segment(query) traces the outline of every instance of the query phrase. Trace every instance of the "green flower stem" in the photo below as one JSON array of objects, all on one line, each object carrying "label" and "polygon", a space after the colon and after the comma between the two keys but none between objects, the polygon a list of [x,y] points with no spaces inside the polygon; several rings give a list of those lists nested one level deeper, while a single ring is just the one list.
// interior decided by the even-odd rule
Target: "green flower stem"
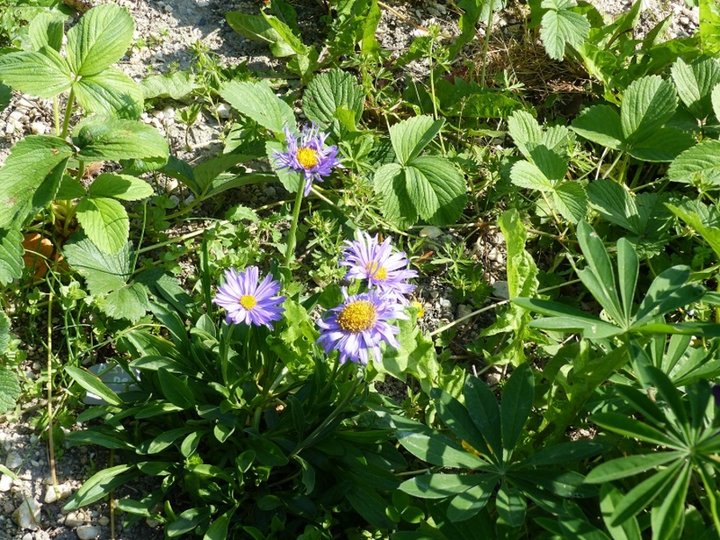
[{"label": "green flower stem", "polygon": [[68,98],[67,106],[66,107],[63,121],[63,125],[61,133],[61,137],[63,138],[67,137],[68,133],[69,125],[73,110],[74,106],[75,97],[73,88],[71,88]]},{"label": "green flower stem", "polygon": [[293,214],[290,229],[288,234],[286,251],[285,255],[284,266],[288,267],[293,257],[296,244],[296,234],[300,211],[302,204],[304,187],[301,178],[301,183],[299,184],[294,206]]},{"label": "green flower stem", "polygon": [[488,55],[492,26],[494,15],[494,2],[490,0],[488,8],[489,13],[485,31],[482,54],[483,62],[481,73],[481,78],[480,85],[485,88],[486,82],[486,74],[488,59]]},{"label": "green flower stem", "polygon": [[60,124],[59,109],[59,105],[57,96],[53,98],[53,114],[55,133],[56,137],[60,135]]}]

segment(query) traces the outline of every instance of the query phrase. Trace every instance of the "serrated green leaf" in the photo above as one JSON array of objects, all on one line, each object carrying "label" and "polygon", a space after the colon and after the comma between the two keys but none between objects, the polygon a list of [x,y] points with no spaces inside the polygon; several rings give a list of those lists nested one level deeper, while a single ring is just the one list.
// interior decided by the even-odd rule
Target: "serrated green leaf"
[{"label": "serrated green leaf", "polygon": [[95,7],[86,12],[77,24],[68,31],[67,38],[67,51],[69,64],[75,74],[83,76],[91,76],[99,73],[122,58],[132,42],[134,27],[133,19],[127,10],[115,5],[108,4]]},{"label": "serrated green leaf", "polygon": [[22,392],[17,376],[9,366],[0,366],[0,414],[4,413],[11,410],[15,407],[16,403]]},{"label": "serrated green leaf", "polygon": [[587,194],[591,206],[607,220],[624,228],[636,234],[642,233],[638,209],[636,205],[634,196],[622,185],[608,179],[599,179],[587,185]]},{"label": "serrated green leaf", "polygon": [[704,119],[712,113],[711,101],[711,91],[720,81],[720,63],[714,58],[708,58],[697,60],[689,65],[680,58],[671,67],[671,73],[681,100],[694,116],[699,119]]},{"label": "serrated green leaf", "polygon": [[[4,165],[0,170],[0,228],[6,228],[18,214],[28,211],[31,206],[43,206],[53,198],[58,187],[64,166],[73,151],[61,138],[46,136],[28,136],[13,147]],[[24,219],[24,215],[19,215],[19,219]]]},{"label": "serrated green leaf", "polygon": [[164,98],[170,98],[176,100],[181,100],[196,89],[198,86],[195,82],[193,77],[187,71],[176,71],[176,72],[153,75],[144,79],[141,84],[143,95],[145,99]]},{"label": "serrated green leaf", "polygon": [[720,121],[720,83],[714,87],[714,88],[711,94],[711,101],[712,107],[716,120]]},{"label": "serrated green leaf", "polygon": [[510,173],[510,179],[513,184],[523,188],[535,190],[542,192],[552,192],[554,189],[554,183],[546,177],[540,169],[534,164],[523,160],[514,164]]},{"label": "serrated green leaf", "polygon": [[435,120],[431,117],[426,115],[422,115],[405,120],[390,127],[390,137],[393,148],[395,152],[397,161],[402,165],[406,165],[421,153],[423,149],[427,146],[440,130],[444,122],[443,120]]},{"label": "serrated green leaf", "polygon": [[438,225],[446,225],[455,223],[461,214],[467,201],[465,181],[461,173],[447,160],[438,156],[421,156],[412,160],[405,169],[407,192],[418,214],[432,223]]},{"label": "serrated green leaf", "polygon": [[553,191],[553,200],[560,214],[567,220],[572,223],[577,223],[584,219],[587,213],[588,202],[585,189],[580,183],[569,181],[558,184]]},{"label": "serrated green leaf", "polygon": [[111,118],[103,119],[93,118],[82,122],[77,126],[73,135],[73,142],[79,149],[78,158],[88,161],[115,161],[133,159],[144,159],[157,158],[163,160],[167,159],[169,152],[168,144],[164,137],[152,127],[137,121]]},{"label": "serrated green leaf", "polygon": [[536,119],[529,113],[523,110],[513,111],[513,113],[508,119],[508,131],[512,138],[515,144],[526,159],[530,160],[530,150],[541,140],[542,134],[542,130]]},{"label": "serrated green leaf", "polygon": [[130,243],[126,244],[120,251],[112,255],[102,252],[98,248],[89,238],[84,237],[79,239],[74,239],[65,244],[63,252],[70,266],[86,279],[89,290],[94,295],[101,295],[123,287],[131,274]]},{"label": "serrated green leaf", "polygon": [[231,81],[222,88],[220,92],[223,99],[242,114],[250,118],[263,127],[277,134],[282,133],[285,127],[293,131],[296,124],[292,108],[275,94],[267,82],[245,82]]},{"label": "serrated green leaf", "polygon": [[125,319],[135,323],[143,316],[150,307],[146,286],[139,283],[132,283],[112,292],[107,296],[103,305],[103,311],[109,316],[116,319]]},{"label": "serrated green leaf", "polygon": [[63,40],[65,15],[53,12],[41,12],[33,17],[28,27],[28,35],[33,51],[39,51],[44,47],[48,47],[60,52]]},{"label": "serrated green leaf", "polygon": [[606,105],[597,105],[586,109],[573,121],[571,128],[579,135],[584,138],[612,149],[619,149],[624,139],[622,129],[620,116],[612,106]]},{"label": "serrated green leaf", "polygon": [[110,254],[119,252],[127,242],[129,237],[129,218],[125,209],[120,202],[110,198],[97,197],[95,198],[86,198],[80,201],[76,208],[76,215],[78,220],[87,236],[97,245],[100,250]]},{"label": "serrated green leaf", "polygon": [[18,52],[0,55],[0,80],[16,90],[35,96],[43,98],[51,98],[69,89],[72,82],[72,75],[66,62],[55,50],[45,46],[40,52]]},{"label": "serrated green leaf", "polygon": [[138,119],[143,111],[143,93],[139,86],[129,77],[119,70],[111,67],[101,72],[91,76],[83,77],[74,83],[73,87],[77,101],[87,112],[127,119]]},{"label": "serrated green leaf", "polygon": [[23,257],[24,250],[22,246],[23,236],[19,231],[19,225],[8,229],[0,230],[0,284],[7,285],[20,278],[25,267]]},{"label": "serrated green leaf", "polygon": [[308,86],[303,97],[303,110],[307,118],[325,129],[332,125],[338,111],[344,109],[353,112],[355,123],[361,118],[363,111],[364,93],[362,88],[351,74],[338,69],[334,69],[328,72],[315,76]]},{"label": "serrated green leaf", "polygon": [[144,199],[153,195],[154,191],[152,187],[145,181],[130,175],[107,173],[103,173],[96,177],[88,189],[88,194],[91,198],[100,197],[110,197],[128,201],[135,201]]},{"label": "serrated green leaf", "polygon": [[540,36],[547,52],[550,57],[556,60],[562,60],[565,55],[565,50],[568,45],[576,48],[580,47],[588,36],[590,28],[590,24],[585,16],[568,10],[573,4],[565,0],[543,0],[542,7],[549,9],[543,16],[541,22]]},{"label": "serrated green leaf", "polygon": [[696,186],[720,188],[720,141],[712,139],[707,139],[684,151],[673,161],[668,170],[668,176],[670,180],[676,182],[689,183]]},{"label": "serrated green leaf", "polygon": [[672,84],[656,75],[652,75],[637,79],[630,84],[624,94],[621,109],[621,124],[624,137],[628,143],[637,142],[649,136],[656,130],[667,122],[673,115],[677,107],[677,94]]},{"label": "serrated green leaf", "polygon": [[381,166],[375,173],[373,179],[375,192],[381,197],[383,214],[390,221],[397,224],[414,224],[418,219],[416,211],[410,200],[407,190],[404,171],[401,165],[395,163],[392,163]]},{"label": "serrated green leaf", "polygon": [[650,162],[669,162],[676,158],[679,154],[695,144],[695,140],[691,133],[683,130],[667,127],[662,127],[648,133],[641,139],[636,141],[628,142],[625,146],[626,151],[631,155],[637,159]]},{"label": "serrated green leaf", "polygon": [[701,217],[697,212],[691,212],[678,206],[667,204],[667,208],[676,216],[686,223],[690,227],[702,236],[702,237],[713,250],[719,258],[720,256],[720,228],[714,227],[706,226]]}]

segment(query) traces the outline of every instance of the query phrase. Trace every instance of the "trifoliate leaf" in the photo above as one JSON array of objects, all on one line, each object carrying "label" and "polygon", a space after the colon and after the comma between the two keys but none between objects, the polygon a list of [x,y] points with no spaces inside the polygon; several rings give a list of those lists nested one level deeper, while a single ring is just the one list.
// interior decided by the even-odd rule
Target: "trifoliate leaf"
[{"label": "trifoliate leaf", "polygon": [[540,35],[548,55],[555,60],[562,60],[565,55],[566,45],[577,47],[581,46],[589,34],[590,24],[585,16],[568,10],[575,4],[567,0],[543,0],[542,7],[549,10],[542,16]]}]

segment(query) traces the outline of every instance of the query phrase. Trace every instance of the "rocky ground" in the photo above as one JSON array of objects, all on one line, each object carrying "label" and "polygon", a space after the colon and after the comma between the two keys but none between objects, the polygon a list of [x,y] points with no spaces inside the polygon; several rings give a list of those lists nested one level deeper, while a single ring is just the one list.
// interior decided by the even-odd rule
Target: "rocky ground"
[{"label": "rocky ground", "polygon": [[[37,414],[38,403],[26,404],[24,421],[14,418],[12,422],[0,418],[0,461],[13,475],[0,474],[0,540],[93,539],[110,539],[111,516],[106,502],[99,503],[81,512],[62,513],[63,499],[94,472],[107,465],[107,456],[90,448],[60,449],[57,458],[58,490],[50,486],[47,445],[26,422]],[[226,1],[222,0],[117,0],[132,12],[137,25],[135,45],[121,67],[137,81],[149,74],[188,67],[194,59],[193,49],[199,43],[217,55],[217,60],[226,65],[247,64],[248,68],[262,72],[272,71],[276,61],[268,56],[265,48],[234,33],[224,21],[224,14],[233,9],[255,14],[261,2],[254,0]],[[382,45],[398,54],[430,24],[438,24],[446,35],[455,35],[457,15],[444,1],[408,2],[396,0],[387,2],[379,30]],[[227,119],[228,109],[203,112],[189,129],[178,121],[175,107],[167,106],[146,113],[142,119],[166,134],[176,154],[191,162],[218,150],[219,120]],[[0,116],[0,164],[15,141],[31,133],[49,133],[51,129],[51,102],[15,96],[12,103]],[[454,304],[445,288],[431,278],[418,291],[425,310],[424,326],[431,330],[470,313],[471,306]],[[697,12],[687,8],[682,0],[646,0],[650,6],[637,31],[641,33],[666,16],[671,17],[670,36],[691,34],[697,26]],[[495,229],[481,237],[475,248],[479,263],[495,287],[496,299],[503,299],[504,259],[502,236]],[[121,515],[115,517],[114,538],[121,540],[152,540],[163,536],[156,523],[144,521],[126,528]],[[617,14],[628,8],[630,3],[623,0],[597,0],[596,7],[610,14]],[[509,22],[502,18],[497,23],[501,27]],[[427,234],[448,234],[432,230]]]}]

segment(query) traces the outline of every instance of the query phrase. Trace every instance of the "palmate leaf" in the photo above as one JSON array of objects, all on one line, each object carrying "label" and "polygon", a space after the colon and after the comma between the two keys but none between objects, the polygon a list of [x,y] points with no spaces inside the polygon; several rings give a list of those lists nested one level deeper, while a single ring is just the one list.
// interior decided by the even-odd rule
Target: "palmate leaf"
[{"label": "palmate leaf", "polygon": [[576,4],[570,0],[543,0],[541,6],[549,10],[542,16],[540,35],[548,55],[555,60],[562,60],[565,55],[565,50],[567,46],[579,47],[589,35],[590,25],[585,15],[568,10]]},{"label": "palmate leaf", "polygon": [[478,430],[468,410],[460,402],[450,395],[438,388],[433,388],[430,393],[430,397],[434,400],[438,415],[444,424],[461,440],[467,443],[475,449],[483,454],[489,454],[490,452],[486,443],[482,432]]},{"label": "palmate leaf", "polygon": [[593,484],[602,484],[631,476],[634,476],[656,468],[669,462],[682,459],[682,453],[678,451],[672,451],[649,454],[640,454],[618,458],[603,463],[593,469],[586,477],[585,482]]},{"label": "palmate leaf", "polygon": [[487,478],[479,477],[484,480],[466,491],[453,497],[448,505],[447,516],[451,522],[459,522],[469,520],[485,507],[493,494],[494,487],[498,481],[492,477]]},{"label": "palmate leaf", "polygon": [[519,527],[524,523],[527,506],[527,501],[520,491],[515,488],[508,482],[504,480],[496,496],[496,507],[499,517],[506,523],[512,527]]},{"label": "palmate leaf", "polygon": [[494,395],[485,383],[476,377],[467,376],[465,383],[463,393],[468,411],[471,419],[496,456],[502,456],[502,440],[500,416],[500,408]]},{"label": "palmate leaf", "polygon": [[83,76],[90,76],[98,74],[122,58],[131,44],[134,30],[134,23],[133,19],[127,10],[114,5],[101,5],[87,11],[76,25],[68,31],[67,38],[68,61],[74,73]]}]

